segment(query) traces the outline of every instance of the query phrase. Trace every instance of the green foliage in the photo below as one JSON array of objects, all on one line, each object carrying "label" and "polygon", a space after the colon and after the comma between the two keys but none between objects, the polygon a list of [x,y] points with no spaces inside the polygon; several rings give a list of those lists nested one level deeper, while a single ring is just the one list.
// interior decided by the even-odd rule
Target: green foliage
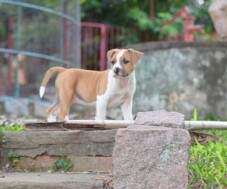
[{"label": "green foliage", "polygon": [[25,130],[25,127],[23,125],[17,124],[10,124],[8,125],[0,125],[0,133],[5,132],[20,132]]},{"label": "green foliage", "polygon": [[73,167],[73,165],[71,161],[72,160],[70,160],[66,158],[60,158],[62,159],[58,159],[54,164],[53,169],[55,171],[61,171],[66,172],[70,171]]},{"label": "green foliage", "polygon": [[150,19],[149,14],[149,2],[151,1],[146,0],[142,1],[138,0],[102,0],[104,1],[96,0],[80,0],[81,8],[82,20],[100,22],[108,24],[113,25],[119,26],[128,31],[122,34],[123,40],[126,44],[143,40],[143,34],[146,34],[146,40],[156,40],[170,38],[178,36],[182,31],[182,20],[178,18],[171,23],[166,24],[164,23],[171,19],[182,6],[187,5],[192,13],[195,17],[196,24],[203,24],[207,34],[213,31],[213,26],[210,18],[208,12],[208,8],[211,0],[206,0],[204,5],[200,6],[193,1],[181,0],[154,0],[155,4],[155,18]]},{"label": "green foliage", "polygon": [[190,148],[189,174],[190,178],[190,184],[192,188],[198,187],[199,188],[223,188],[227,186],[227,178],[226,180],[227,174],[227,145],[221,142],[209,142],[208,144],[204,145],[202,145],[198,143]]},{"label": "green foliage", "polygon": [[188,4],[189,1],[187,0],[160,0],[156,1],[156,8],[157,12],[166,12],[172,14],[173,14],[177,11],[183,6]]},{"label": "green foliage", "polygon": [[210,33],[214,31],[213,23],[212,22],[208,12],[208,9],[211,3],[211,0],[206,0],[204,4],[203,5],[199,7],[192,4],[191,3],[190,10],[192,14],[195,18],[195,23],[202,24],[206,33]]},{"label": "green foliage", "polygon": [[210,112],[211,113],[207,113],[204,118],[204,120],[213,121],[224,121],[224,119],[223,119],[217,115]]},{"label": "green foliage", "polygon": [[129,19],[130,19],[135,22],[133,23],[140,28],[138,29],[144,30],[148,29],[149,27],[150,29],[152,24],[150,19],[146,13],[137,7],[136,7],[134,8],[133,8],[129,10],[127,15]]},{"label": "green foliage", "polygon": [[159,39],[163,39],[169,37],[175,37],[181,34],[182,32],[183,25],[182,20],[181,18],[176,18],[178,19],[171,21],[173,22],[167,22],[171,20],[172,20],[173,16],[169,13],[163,12],[161,12],[157,14],[156,18],[152,20],[151,31],[158,36]]},{"label": "green foliage", "polygon": [[11,166],[14,167],[15,167],[18,162],[21,158],[21,156],[10,151],[9,153],[8,151],[8,156],[7,156]]},{"label": "green foliage", "polygon": [[[222,140],[218,142],[209,142],[206,144],[202,144],[198,143],[198,142],[190,147],[190,157],[188,166],[189,172],[189,180],[190,184],[189,188],[223,188],[227,187],[227,134],[227,130],[212,129],[207,131],[208,133],[216,136],[221,137]],[[204,116],[204,119],[200,117],[199,112],[195,107],[192,113],[192,119],[190,119],[194,121],[203,120],[217,121],[217,120],[221,121],[226,120],[213,113],[209,113]]]},{"label": "green foliage", "polygon": [[194,108],[192,113],[192,117],[191,120],[194,121],[198,121],[199,120],[198,116],[198,112],[196,108]]}]

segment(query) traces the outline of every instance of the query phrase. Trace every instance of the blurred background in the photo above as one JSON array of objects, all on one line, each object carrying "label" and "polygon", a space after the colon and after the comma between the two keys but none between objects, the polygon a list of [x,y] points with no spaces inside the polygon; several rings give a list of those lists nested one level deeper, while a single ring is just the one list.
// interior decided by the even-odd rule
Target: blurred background
[{"label": "blurred background", "polygon": [[[94,0],[0,0],[0,111],[5,114],[30,115],[41,117],[45,114],[40,106],[49,103],[54,94],[53,81],[47,91],[46,101],[40,103],[37,95],[41,80],[46,70],[50,67],[56,65],[68,67],[79,67],[87,69],[102,70],[107,69],[106,52],[112,48],[121,48],[128,47],[137,49],[146,53],[138,68],[137,75],[138,88],[135,100],[134,112],[158,109],[166,109],[179,111],[189,116],[195,107],[206,113],[213,112],[227,116],[227,109],[223,103],[226,99],[224,94],[226,89],[224,83],[227,76],[225,75],[226,47],[225,38],[225,29],[221,23],[222,17],[214,11],[221,9],[225,14],[227,9],[223,10],[223,5],[219,8],[211,6],[217,1],[204,0]],[[25,111],[24,104],[28,107]],[[219,24],[215,25],[214,20]]]}]

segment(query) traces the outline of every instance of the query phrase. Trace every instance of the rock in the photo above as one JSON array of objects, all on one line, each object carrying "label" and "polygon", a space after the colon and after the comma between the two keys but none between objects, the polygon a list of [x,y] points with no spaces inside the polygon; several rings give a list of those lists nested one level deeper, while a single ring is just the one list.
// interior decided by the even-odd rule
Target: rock
[{"label": "rock", "polygon": [[53,174],[47,173],[4,173],[5,178],[0,178],[0,189],[108,189],[103,187],[107,184],[106,183],[112,178],[110,176],[103,174],[102,175],[98,174],[77,174],[73,174],[51,173]]},{"label": "rock", "polygon": [[[47,155],[43,154],[45,155],[41,155],[34,158],[28,157],[20,157],[14,161],[13,160],[10,162],[11,166],[11,171],[22,172],[44,172],[53,170],[54,165],[55,163],[58,159],[62,159],[64,157],[58,156],[51,156]],[[93,156],[95,157],[87,156],[77,156],[69,155],[71,156],[67,156],[67,158],[72,164],[72,170],[69,171],[78,172],[100,172],[111,173],[112,171],[112,157],[101,157]]]},{"label": "rock", "polygon": [[73,165],[73,170],[71,171],[78,172],[88,172],[86,171],[93,172],[100,172],[111,173],[112,171],[112,157],[99,157],[81,156],[83,157],[77,156],[69,156],[68,158],[70,159]]},{"label": "rock", "polygon": [[154,126],[161,126],[183,128],[184,126],[184,115],[180,113],[176,112],[168,112],[164,110],[159,110],[159,111],[141,112],[138,113],[135,121],[135,125],[139,125]]},{"label": "rock", "polygon": [[190,136],[188,131],[182,129],[174,128],[141,126],[132,125],[125,129],[119,129],[116,136],[116,142],[113,154],[113,167],[114,185],[114,189],[168,189],[186,189],[188,181],[187,165],[188,157],[188,151],[190,140]]},{"label": "rock", "polygon": [[[68,157],[75,164],[74,171],[102,171],[107,172],[111,171],[112,167],[112,155],[115,139],[116,130],[103,130],[85,131],[81,130],[61,131],[41,131],[30,130],[17,133],[13,133],[7,132],[3,133],[2,139],[0,142],[2,153],[2,167],[7,170],[7,164],[11,165],[10,167],[17,171],[22,170],[43,171],[49,169],[57,158]],[[11,159],[16,159],[16,164],[12,165]],[[46,164],[42,163],[43,159],[47,159]]]},{"label": "rock", "polygon": [[227,1],[225,0],[213,0],[209,8],[209,13],[214,24],[214,26],[218,34],[222,39],[227,40],[227,27],[226,23],[227,17]]}]

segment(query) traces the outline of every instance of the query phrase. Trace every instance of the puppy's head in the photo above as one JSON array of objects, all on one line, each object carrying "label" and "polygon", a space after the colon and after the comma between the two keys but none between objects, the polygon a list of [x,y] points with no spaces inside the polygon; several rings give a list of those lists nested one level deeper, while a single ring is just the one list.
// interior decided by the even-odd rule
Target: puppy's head
[{"label": "puppy's head", "polygon": [[134,70],[136,65],[141,57],[142,57],[143,53],[135,50],[133,49],[112,49],[107,52],[107,57],[108,63],[110,63],[113,65],[112,68],[115,77],[126,77],[130,75]]}]

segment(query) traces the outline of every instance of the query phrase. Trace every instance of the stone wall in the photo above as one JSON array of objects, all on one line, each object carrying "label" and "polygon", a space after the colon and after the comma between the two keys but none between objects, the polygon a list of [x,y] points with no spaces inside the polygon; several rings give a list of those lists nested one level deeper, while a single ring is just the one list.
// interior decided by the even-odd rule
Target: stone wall
[{"label": "stone wall", "polygon": [[227,117],[227,83],[227,43],[168,43],[151,43],[139,44],[133,47],[146,53],[138,66],[136,71],[137,79],[137,89],[134,106],[134,112],[162,109],[174,110],[185,114],[187,119],[190,118],[193,108],[195,108],[204,114],[211,112],[223,117]]},{"label": "stone wall", "polygon": [[[0,164],[0,188],[31,189],[51,189],[55,188],[70,189],[143,189],[186,189],[188,186],[188,176],[187,167],[190,138],[189,132],[184,127],[184,115],[176,112],[158,111],[152,112],[142,112],[138,113],[134,124],[130,125],[126,128],[117,129],[85,128],[70,130],[64,129],[62,125],[54,129],[53,124],[48,127],[43,127],[37,124],[32,127],[27,125],[24,131],[15,133],[7,132],[3,132],[0,141],[0,149],[2,157]],[[62,172],[60,181],[58,175],[55,171]],[[56,183],[57,179],[61,183]],[[60,185],[64,182],[65,186]],[[69,173],[62,173],[66,171]]]},{"label": "stone wall", "polygon": [[[147,111],[163,109],[180,112],[186,115],[186,119],[190,119],[192,110],[195,108],[201,113],[201,117],[210,112],[217,114],[222,117],[227,117],[227,97],[226,93],[227,89],[227,43],[166,43],[144,43],[133,46],[133,48],[143,51],[145,53],[143,58],[139,64],[136,71],[137,83],[137,89],[134,101],[134,113],[141,111]],[[42,118],[46,116],[46,109],[52,102],[53,94],[48,96],[48,92],[53,91],[49,87],[47,90],[47,100],[41,101],[36,93],[34,97],[23,99],[15,99],[7,97],[0,97],[0,114],[6,113],[12,115],[39,117]],[[80,106],[74,106],[72,109],[70,119],[94,119],[95,107],[84,108]],[[121,117],[120,108],[108,111],[109,118],[120,119]]]}]

